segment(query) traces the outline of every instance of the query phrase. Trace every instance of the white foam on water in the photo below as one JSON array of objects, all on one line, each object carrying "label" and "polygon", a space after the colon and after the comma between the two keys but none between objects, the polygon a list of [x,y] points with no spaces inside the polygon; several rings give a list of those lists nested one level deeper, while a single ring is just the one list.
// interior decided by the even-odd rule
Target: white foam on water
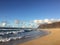
[{"label": "white foam on water", "polygon": [[23,37],[21,36],[17,37],[10,37],[10,39],[16,40],[17,39],[21,39]]},{"label": "white foam on water", "polygon": [[16,34],[22,32],[24,32],[24,30],[19,30],[21,31],[14,31],[4,32],[0,32],[0,35],[2,35],[0,38],[0,42],[7,42],[11,40],[21,39],[23,37],[19,35],[20,36],[13,37],[15,36],[7,38],[1,37],[4,36],[6,33],[7,35],[11,33],[14,34]]},{"label": "white foam on water", "polygon": [[0,39],[0,42],[7,42],[11,40],[21,39],[23,37],[9,37],[11,38]]},{"label": "white foam on water", "polygon": [[4,39],[0,39],[0,42],[7,42],[11,40],[10,38],[6,38]]},{"label": "white foam on water", "polygon": [[17,34],[19,32],[24,32],[24,30],[19,30],[21,31],[16,31],[4,32],[0,32],[0,35],[9,34],[10,33]]}]

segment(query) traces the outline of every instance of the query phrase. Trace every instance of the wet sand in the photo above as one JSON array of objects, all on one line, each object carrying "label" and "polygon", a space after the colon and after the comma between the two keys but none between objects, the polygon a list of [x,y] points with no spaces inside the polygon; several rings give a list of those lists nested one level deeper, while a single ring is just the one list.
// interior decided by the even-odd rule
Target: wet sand
[{"label": "wet sand", "polygon": [[50,31],[52,32],[48,35],[35,39],[21,44],[17,44],[20,45],[60,45],[60,28],[57,28],[53,29],[45,29],[43,30]]},{"label": "wet sand", "polygon": [[[8,42],[0,43],[0,45],[15,45],[20,44],[33,40],[44,36],[49,34],[49,32],[42,30],[38,30],[40,31],[35,31],[34,33],[34,31],[29,35],[23,37],[23,38],[15,40],[12,40]],[[28,34],[28,33],[27,32],[27,34]]]}]

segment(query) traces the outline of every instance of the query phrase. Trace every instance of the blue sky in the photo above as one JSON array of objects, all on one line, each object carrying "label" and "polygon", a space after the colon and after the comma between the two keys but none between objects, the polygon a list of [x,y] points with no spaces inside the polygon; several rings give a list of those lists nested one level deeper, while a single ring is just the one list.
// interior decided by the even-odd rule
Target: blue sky
[{"label": "blue sky", "polygon": [[54,18],[55,20],[56,18],[60,18],[60,1],[58,0],[0,0],[0,21],[5,20],[12,22],[13,21],[16,19],[21,20],[26,20],[24,21],[28,20],[26,21],[30,20],[41,19],[49,18],[48,19]]}]

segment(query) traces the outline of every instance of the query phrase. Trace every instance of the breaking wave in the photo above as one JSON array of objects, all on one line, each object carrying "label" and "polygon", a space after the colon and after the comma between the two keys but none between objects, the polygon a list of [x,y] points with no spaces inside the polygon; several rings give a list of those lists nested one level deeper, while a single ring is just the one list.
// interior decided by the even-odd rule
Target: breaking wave
[{"label": "breaking wave", "polygon": [[13,39],[14,40],[22,38],[23,35],[20,34],[24,32],[24,30],[0,30],[0,42],[5,42],[9,41]]}]

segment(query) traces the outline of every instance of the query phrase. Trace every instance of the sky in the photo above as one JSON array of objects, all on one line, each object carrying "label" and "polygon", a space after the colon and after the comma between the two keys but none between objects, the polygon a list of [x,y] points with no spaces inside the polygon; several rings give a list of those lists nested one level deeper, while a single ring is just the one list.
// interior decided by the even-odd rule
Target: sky
[{"label": "sky", "polygon": [[60,18],[60,1],[58,0],[0,0],[0,22],[4,20],[10,21],[11,22],[15,20],[15,19],[28,21],[31,20],[35,20],[38,19],[36,20],[41,19],[47,19],[45,18],[49,19],[54,18],[55,19]]}]

